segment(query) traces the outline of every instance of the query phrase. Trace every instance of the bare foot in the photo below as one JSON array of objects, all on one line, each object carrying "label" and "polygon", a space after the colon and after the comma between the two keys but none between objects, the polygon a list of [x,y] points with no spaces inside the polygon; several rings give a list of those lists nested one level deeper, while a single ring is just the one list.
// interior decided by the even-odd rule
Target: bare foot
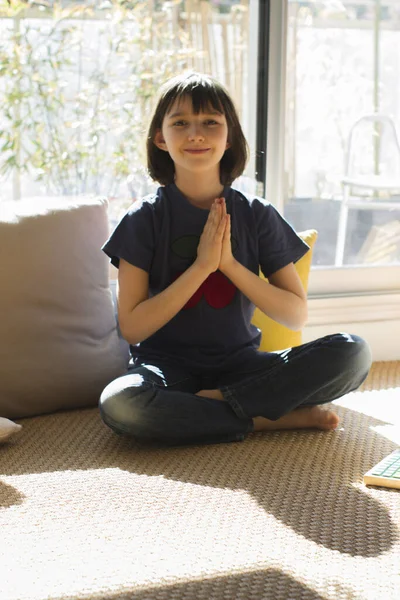
[{"label": "bare foot", "polygon": [[254,431],[261,431],[285,429],[293,429],[314,428],[324,430],[331,430],[337,428],[339,421],[339,417],[332,411],[316,406],[299,408],[294,410],[275,421],[270,420],[263,417],[256,417],[253,419],[254,427]]},{"label": "bare foot", "polygon": [[196,395],[209,398],[220,400],[224,400],[222,394],[219,389],[215,389],[213,390],[202,390],[196,393]]}]

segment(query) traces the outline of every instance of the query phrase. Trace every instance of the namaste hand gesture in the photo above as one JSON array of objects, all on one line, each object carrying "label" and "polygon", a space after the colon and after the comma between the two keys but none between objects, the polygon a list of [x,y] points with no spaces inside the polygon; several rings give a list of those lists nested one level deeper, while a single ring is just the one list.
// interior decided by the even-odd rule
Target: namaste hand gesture
[{"label": "namaste hand gesture", "polygon": [[230,216],[226,210],[226,202],[224,198],[217,198],[212,205],[210,211],[209,216],[200,239],[197,251],[197,260],[211,273],[218,269],[223,272],[233,263],[234,259],[231,248],[231,225]]}]

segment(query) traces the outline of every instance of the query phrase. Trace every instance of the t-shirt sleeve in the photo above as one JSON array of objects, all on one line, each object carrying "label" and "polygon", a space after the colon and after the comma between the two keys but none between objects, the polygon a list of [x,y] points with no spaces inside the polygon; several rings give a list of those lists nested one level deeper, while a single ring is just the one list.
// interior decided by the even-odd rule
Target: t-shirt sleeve
[{"label": "t-shirt sleeve", "polygon": [[263,273],[267,278],[275,272],[291,263],[295,263],[309,251],[309,247],[298,235],[293,228],[282,216],[272,204],[258,199],[253,201],[258,230],[259,260],[260,266]]},{"label": "t-shirt sleeve", "polygon": [[103,246],[102,249],[109,257],[113,265],[118,268],[119,267],[120,257],[131,264],[144,270],[150,272],[152,262],[153,258],[155,241],[153,211],[151,204],[147,202],[136,204],[126,213]]}]

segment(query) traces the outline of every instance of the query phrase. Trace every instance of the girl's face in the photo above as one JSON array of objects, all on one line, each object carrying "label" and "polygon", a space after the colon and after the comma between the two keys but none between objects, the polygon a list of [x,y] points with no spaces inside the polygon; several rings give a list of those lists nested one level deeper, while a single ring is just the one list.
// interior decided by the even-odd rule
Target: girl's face
[{"label": "girl's face", "polygon": [[172,104],[169,112],[165,115],[162,125],[162,129],[157,130],[154,141],[158,148],[168,152],[175,165],[175,172],[177,177],[185,171],[196,173],[207,173],[217,175],[219,181],[219,163],[225,151],[230,145],[228,141],[228,128],[225,116],[211,107],[204,113],[194,114],[191,97],[184,97]]}]

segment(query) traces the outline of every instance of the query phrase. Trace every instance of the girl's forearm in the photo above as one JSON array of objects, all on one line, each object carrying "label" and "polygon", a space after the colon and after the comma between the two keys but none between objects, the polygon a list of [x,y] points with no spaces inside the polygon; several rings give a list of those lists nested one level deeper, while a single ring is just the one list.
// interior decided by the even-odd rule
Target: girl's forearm
[{"label": "girl's forearm", "polygon": [[304,325],[307,319],[307,305],[305,301],[294,293],[279,288],[262,279],[235,260],[233,260],[229,266],[223,272],[241,292],[247,296],[262,312],[274,320],[287,327],[293,330],[300,330]]},{"label": "girl's forearm", "polygon": [[128,343],[134,345],[143,341],[153,334],[173,318],[179,312],[209,275],[208,271],[204,269],[201,265],[196,262],[190,267],[177,279],[167,288],[158,294],[138,304],[132,311],[123,328],[121,326],[121,333]]}]

